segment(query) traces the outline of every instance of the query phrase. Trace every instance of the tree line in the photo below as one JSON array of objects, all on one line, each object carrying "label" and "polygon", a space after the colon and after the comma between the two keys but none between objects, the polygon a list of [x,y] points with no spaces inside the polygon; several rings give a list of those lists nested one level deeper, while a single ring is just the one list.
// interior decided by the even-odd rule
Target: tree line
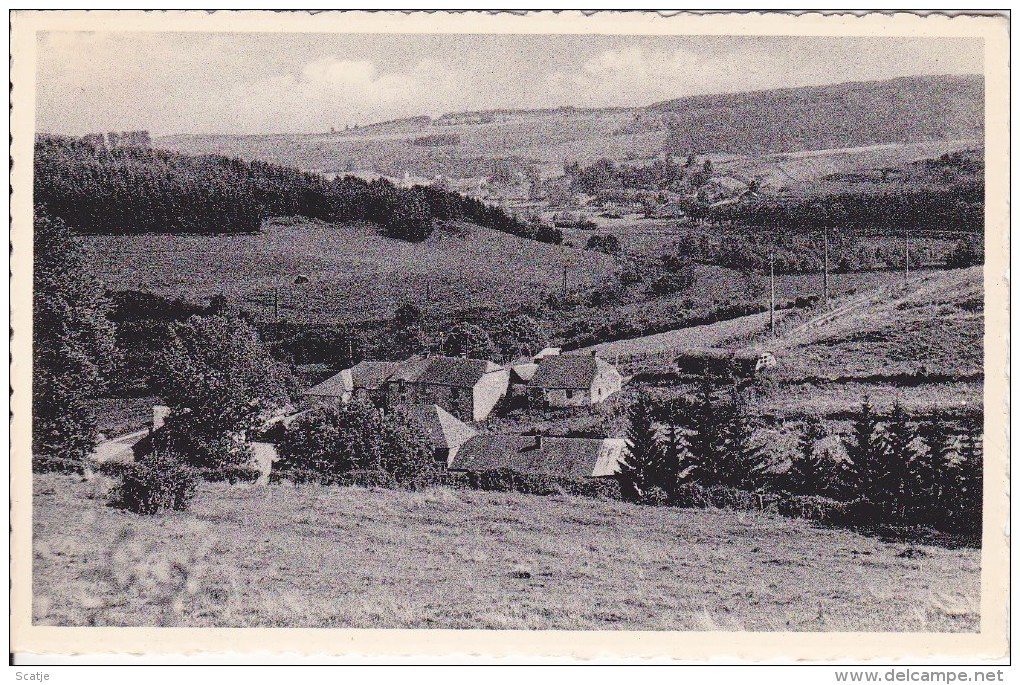
[{"label": "tree line", "polygon": [[788,464],[775,464],[766,455],[764,446],[755,436],[755,425],[737,393],[719,393],[706,378],[696,396],[663,406],[642,395],[629,409],[628,455],[619,476],[623,492],[630,499],[653,504],[688,504],[695,493],[714,488],[731,489],[789,500],[808,499],[827,501],[845,513],[844,523],[859,525],[921,525],[973,537],[980,534],[982,498],[982,430],[980,414],[967,414],[959,423],[939,411],[912,418],[898,401],[886,415],[878,414],[866,399],[854,417],[852,432],[846,439],[846,457],[837,457],[821,448],[827,434],[819,418],[809,417],[801,428],[797,447]]},{"label": "tree line", "polygon": [[328,180],[322,176],[259,161],[250,162],[216,155],[192,156],[140,146],[107,146],[88,139],[54,136],[38,136],[35,148],[35,202],[79,232],[109,233],[179,232],[200,233],[258,232],[263,220],[272,216],[300,216],[332,222],[372,221],[388,236],[409,241],[422,241],[432,233],[437,222],[461,219],[523,237],[552,242],[563,239],[555,232],[521,220],[498,207],[433,186],[398,187],[385,179],[367,181],[350,175]]}]

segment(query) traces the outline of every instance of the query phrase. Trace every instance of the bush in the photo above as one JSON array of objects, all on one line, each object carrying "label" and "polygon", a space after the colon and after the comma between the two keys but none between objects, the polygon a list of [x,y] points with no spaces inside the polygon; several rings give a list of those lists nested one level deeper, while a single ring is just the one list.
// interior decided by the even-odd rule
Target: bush
[{"label": "bush", "polygon": [[231,466],[226,466],[210,468],[194,469],[194,474],[203,480],[211,482],[228,482],[229,484],[246,483],[253,483],[257,481],[261,475],[261,471],[254,467],[242,465],[237,465]]},{"label": "bush", "polygon": [[83,474],[83,461],[80,459],[68,458],[45,454],[33,454],[32,459],[32,469],[34,473],[50,473]]},{"label": "bush", "polygon": [[381,469],[377,470],[353,470],[343,474],[338,479],[337,484],[345,486],[353,486],[367,488],[384,488],[391,489],[396,488],[398,484],[396,479],[392,475]]},{"label": "bush", "polygon": [[154,453],[137,463],[124,474],[120,486],[115,493],[114,505],[141,514],[152,515],[164,510],[185,511],[196,493],[196,479],[194,474],[175,453],[163,451]]}]

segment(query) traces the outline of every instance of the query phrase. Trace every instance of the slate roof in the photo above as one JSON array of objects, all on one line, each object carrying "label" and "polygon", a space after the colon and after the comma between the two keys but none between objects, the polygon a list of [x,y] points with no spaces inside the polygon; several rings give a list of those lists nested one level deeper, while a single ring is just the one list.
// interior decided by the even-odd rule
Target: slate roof
[{"label": "slate roof", "polygon": [[471,388],[479,382],[486,373],[497,371],[502,367],[490,361],[457,357],[432,356],[425,359],[426,363],[414,377],[405,379],[412,382],[467,388]]},{"label": "slate roof", "polygon": [[542,359],[536,372],[528,385],[549,389],[589,389],[599,372],[617,373],[614,367],[603,360],[593,356],[577,354],[553,356]]},{"label": "slate roof", "polygon": [[433,447],[437,449],[448,449],[455,450],[477,434],[476,431],[437,405],[433,404],[402,405],[409,417],[424,431]]},{"label": "slate roof", "polygon": [[373,361],[362,361],[350,368],[351,374],[351,380],[354,388],[377,389],[381,387],[398,367],[399,362]]},{"label": "slate roof", "polygon": [[449,470],[478,472],[500,468],[508,468],[518,472],[578,479],[611,475],[616,472],[625,448],[625,441],[621,439],[596,438],[542,437],[539,446],[536,436],[482,434],[469,439],[461,448],[449,465]]}]

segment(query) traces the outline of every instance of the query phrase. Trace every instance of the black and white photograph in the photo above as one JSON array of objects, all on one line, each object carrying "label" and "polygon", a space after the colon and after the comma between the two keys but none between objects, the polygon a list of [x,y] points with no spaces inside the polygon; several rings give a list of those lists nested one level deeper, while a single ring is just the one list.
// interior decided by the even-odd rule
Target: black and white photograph
[{"label": "black and white photograph", "polygon": [[610,16],[480,15],[476,32],[459,16],[398,16],[331,13],[255,30],[252,13],[193,13],[194,29],[153,14],[113,12],[106,23],[87,13],[14,13],[26,52],[13,51],[12,97],[26,127],[12,129],[14,194],[26,211],[14,218],[13,256],[25,290],[13,359],[27,379],[15,388],[13,469],[31,470],[20,491],[26,628],[271,628],[481,631],[720,633],[944,634],[944,645],[1001,630],[1006,602],[986,580],[990,563],[1007,572],[1002,533],[1006,499],[1006,197],[986,193],[986,177],[1005,193],[1005,142],[987,137],[1007,113],[986,74],[1007,64],[982,35],[1009,24],[943,20],[938,31],[875,29],[748,33],[746,20],[730,34],[661,18],[638,31],[639,12]]}]

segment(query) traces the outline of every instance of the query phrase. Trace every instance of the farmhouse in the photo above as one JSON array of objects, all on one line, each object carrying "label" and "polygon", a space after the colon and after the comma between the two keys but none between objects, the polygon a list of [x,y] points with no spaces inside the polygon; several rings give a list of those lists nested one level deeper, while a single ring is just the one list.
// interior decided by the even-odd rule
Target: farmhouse
[{"label": "farmhouse", "polygon": [[368,401],[380,406],[386,399],[386,380],[398,368],[399,362],[362,361],[304,392],[304,396],[314,404],[334,403],[339,401],[347,402],[353,399]]},{"label": "farmhouse", "polygon": [[477,435],[476,431],[437,405],[409,405],[404,408],[410,419],[424,435],[432,447],[435,460],[448,465],[455,457],[463,444],[470,439]]},{"label": "farmhouse", "polygon": [[483,421],[508,390],[509,370],[490,361],[458,357],[429,356],[425,357],[414,357],[400,364],[387,380],[387,401],[390,406],[401,403],[436,404],[463,421]]},{"label": "farmhouse", "polygon": [[624,439],[595,438],[550,437],[539,435],[506,435],[482,434],[467,440],[449,463],[450,471],[471,471],[478,472],[504,468],[517,472],[577,479],[611,477],[618,471],[626,449]]},{"label": "farmhouse", "polygon": [[533,401],[540,401],[548,406],[556,407],[587,406],[599,403],[620,390],[622,385],[622,377],[614,366],[594,355],[554,355],[541,359],[537,370],[529,383],[529,394]]},{"label": "farmhouse", "polygon": [[401,404],[436,404],[459,419],[465,421],[483,421],[507,391],[510,373],[508,369],[490,361],[457,357],[433,356],[415,356],[401,362],[363,361],[306,391],[304,395],[313,404],[344,402],[361,399],[370,401],[380,407],[391,407]]}]

